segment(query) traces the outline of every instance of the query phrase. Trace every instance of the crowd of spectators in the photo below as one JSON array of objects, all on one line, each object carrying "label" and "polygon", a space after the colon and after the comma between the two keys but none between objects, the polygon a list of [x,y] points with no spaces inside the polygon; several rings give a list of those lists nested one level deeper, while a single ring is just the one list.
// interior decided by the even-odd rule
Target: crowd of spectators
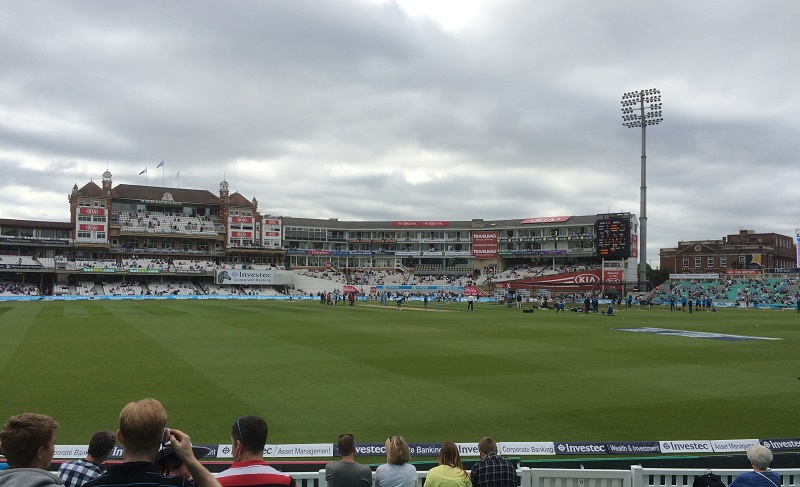
[{"label": "crowd of spectators", "polygon": [[797,279],[769,280],[748,280],[739,283],[736,287],[736,302],[742,304],[746,307],[757,305],[778,305],[787,307],[792,306],[797,302],[798,296],[798,290]]},{"label": "crowd of spectators", "polygon": [[[537,262],[513,265],[502,271],[491,268],[479,271],[461,265],[462,273],[446,273],[439,265],[436,271],[424,272],[425,265],[407,269],[333,268],[321,269],[305,268],[293,270],[297,275],[331,281],[334,287],[346,285],[369,287],[393,285],[436,286],[490,286],[496,283],[563,273],[578,272],[599,268],[594,264],[575,262],[557,266]],[[732,302],[741,307],[795,307],[800,297],[797,277],[777,279],[674,280],[660,285],[648,297],[656,304],[683,300],[711,299],[715,302]],[[269,286],[264,288],[206,285],[177,281],[149,285],[138,283],[94,283],[83,281],[68,285],[62,283],[54,284],[53,295],[162,295],[166,294],[247,295],[272,295],[281,293]],[[233,262],[218,262],[208,259],[190,259],[154,258],[133,255],[120,260],[79,258],[72,262],[63,262],[68,270],[85,268],[98,269],[113,269],[118,272],[140,269],[166,273],[207,274],[219,269],[272,269],[269,264]],[[40,295],[42,291],[35,286],[4,281],[0,286],[0,295]],[[42,266],[35,258],[28,256],[2,255],[3,261],[15,261]],[[585,297],[587,293],[576,293],[560,297],[576,302]]]},{"label": "crowd of spectators", "polygon": [[147,212],[122,212],[116,215],[122,231],[160,233],[178,233],[216,235],[219,225],[216,218],[207,216],[200,217],[169,213],[145,211]]},{"label": "crowd of spectators", "polygon": [[[263,460],[269,429],[264,417],[252,415],[236,417],[230,430],[232,465],[215,475],[198,461],[210,452],[210,448],[193,446],[189,435],[180,430],[167,427],[167,411],[157,399],[147,398],[126,404],[120,412],[117,434],[105,429],[92,435],[85,458],[64,462],[56,472],[48,470],[53,460],[59,423],[52,417],[44,414],[26,413],[10,416],[0,432],[6,462],[0,472],[0,487],[50,486],[85,487],[298,487],[291,474],[279,471]],[[379,465],[373,473],[370,467],[355,462],[356,446],[353,434],[341,434],[337,440],[336,454],[342,459],[325,464],[326,483],[330,487],[417,487],[419,483],[417,469],[411,462],[410,444],[402,436],[392,435],[385,441],[386,463]],[[427,472],[425,483],[432,487],[517,487],[516,468],[512,462],[498,455],[497,443],[491,438],[485,437],[478,442],[479,459],[468,473],[464,468],[457,445],[449,440],[440,446],[437,465]],[[115,449],[117,440],[122,444],[123,462],[103,465]]]},{"label": "crowd of spectators", "polygon": [[654,302],[668,303],[672,300],[679,302],[685,297],[688,301],[709,298],[715,301],[722,301],[731,302],[741,307],[767,306],[790,307],[795,307],[800,296],[797,278],[786,279],[702,280],[678,280],[663,284],[656,288],[653,294]]},{"label": "crowd of spectators", "polygon": [[[0,487],[56,486],[83,487],[297,487],[298,483],[290,474],[279,471],[263,460],[269,429],[263,416],[237,416],[230,429],[232,463],[229,468],[213,475],[199,460],[210,453],[210,448],[193,446],[189,435],[180,430],[167,427],[167,411],[157,399],[147,398],[126,404],[120,412],[117,433],[102,429],[92,436],[85,458],[62,463],[57,472],[49,471],[53,460],[59,423],[47,414],[25,413],[10,416],[0,431],[0,440],[6,461],[0,464]],[[355,462],[356,445],[354,435],[347,433],[339,436],[335,453],[342,459],[325,464],[326,484],[330,487],[417,487],[419,483],[416,466],[412,464],[409,444],[402,436],[392,435],[385,441],[386,463],[378,466],[373,474],[369,467]],[[424,482],[430,487],[518,487],[515,463],[499,455],[496,440],[485,436],[477,444],[480,458],[467,473],[455,442],[445,441],[440,447],[437,465],[429,469]],[[769,469],[774,457],[767,447],[758,443],[748,446],[746,454],[753,470],[742,473],[731,482],[730,487],[781,487],[781,475]],[[119,440],[123,453],[122,463],[104,464],[114,449]],[[717,483],[700,483],[698,478],[694,485],[725,485]]]},{"label": "crowd of spectators", "polygon": [[6,281],[0,281],[0,295],[7,296],[17,296],[19,295],[36,296],[40,295],[40,290],[35,286]]},{"label": "crowd of spectators", "polygon": [[129,295],[127,296],[141,295],[145,294],[141,286],[138,282],[115,282],[111,283],[104,283],[102,286],[104,295],[109,296],[120,296]]}]

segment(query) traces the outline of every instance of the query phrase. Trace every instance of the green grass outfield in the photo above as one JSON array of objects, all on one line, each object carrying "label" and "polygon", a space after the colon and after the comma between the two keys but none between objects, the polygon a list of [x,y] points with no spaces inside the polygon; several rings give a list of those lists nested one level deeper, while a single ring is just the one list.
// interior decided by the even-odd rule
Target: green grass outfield
[{"label": "green grass outfield", "polygon": [[[220,300],[142,300],[138,301],[0,302],[0,418],[27,411],[51,414],[60,422],[58,444],[86,444],[94,430],[116,428],[119,410],[126,402],[146,397],[157,397],[168,409],[170,426],[187,431],[195,443],[228,443],[230,426],[237,415],[264,415],[270,426],[270,443],[332,443],[340,433],[354,433],[360,442],[379,442],[398,433],[413,442],[474,441],[489,434],[499,441],[574,441],[724,439],[794,437],[800,435],[800,380],[800,315],[790,311],[727,310],[711,313],[670,312],[664,309],[620,311],[618,317],[537,311],[532,315],[481,302],[471,314],[464,303],[442,305],[442,311],[423,311],[420,303],[407,303],[402,311],[376,304],[330,307],[315,302]],[[728,341],[624,332],[613,328],[644,326],[777,338],[773,341]]]}]

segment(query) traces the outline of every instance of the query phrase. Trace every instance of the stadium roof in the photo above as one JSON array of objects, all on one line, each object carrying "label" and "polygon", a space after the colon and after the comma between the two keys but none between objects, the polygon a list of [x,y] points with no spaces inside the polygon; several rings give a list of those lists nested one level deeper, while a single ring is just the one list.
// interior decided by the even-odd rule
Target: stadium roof
[{"label": "stadium roof", "polygon": [[113,188],[111,194],[112,198],[145,201],[157,201],[164,200],[164,194],[169,193],[174,201],[182,203],[189,203],[211,205],[220,205],[220,197],[206,190],[201,190],[148,186],[120,184]]},{"label": "stadium roof", "polygon": [[72,230],[73,226],[72,223],[68,221],[63,222],[47,221],[26,220],[8,219],[4,219],[0,218],[0,226],[5,227],[43,228],[55,228]]},{"label": "stadium roof", "polygon": [[[340,221],[336,219],[322,219],[283,217],[283,226],[295,226],[321,228],[346,229],[351,230],[357,229],[372,230],[379,228],[391,229],[396,231],[409,230],[467,230],[471,231],[516,228],[550,227],[557,226],[581,226],[594,225],[598,215],[586,215],[584,216],[573,216],[562,222],[545,222],[524,224],[520,223],[526,218],[520,218],[504,220],[488,220],[476,219],[468,221],[409,221],[405,220],[399,221]],[[430,223],[442,223],[437,225]]]},{"label": "stadium roof", "polygon": [[104,195],[103,191],[97,184],[91,181],[78,190],[78,195],[86,197],[103,197]]},{"label": "stadium roof", "polygon": [[229,203],[231,206],[246,207],[255,208],[255,205],[238,192],[233,193],[229,199]]}]

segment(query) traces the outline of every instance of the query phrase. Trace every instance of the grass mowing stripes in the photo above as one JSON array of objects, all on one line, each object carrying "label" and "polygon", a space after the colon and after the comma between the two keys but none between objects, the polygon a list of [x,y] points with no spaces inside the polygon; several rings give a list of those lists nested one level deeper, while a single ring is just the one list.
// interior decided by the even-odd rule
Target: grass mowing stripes
[{"label": "grass mowing stripes", "polygon": [[[662,309],[621,311],[617,317],[545,312],[526,314],[499,306],[480,304],[469,314],[463,303],[441,305],[442,312],[421,310],[421,303],[407,303],[402,311],[378,305],[325,307],[315,301],[149,300],[3,303],[0,309],[0,374],[0,418],[25,411],[52,413],[60,422],[59,444],[85,443],[93,432],[102,428],[115,429],[120,408],[130,400],[155,396],[167,406],[170,426],[187,430],[198,443],[226,443],[233,418],[246,414],[264,415],[270,425],[270,443],[327,443],[343,432],[352,432],[362,441],[380,441],[392,434],[402,434],[412,441],[471,441],[488,434],[501,441],[574,441],[796,437],[800,419],[794,412],[800,391],[800,316],[791,312],[723,309],[716,313],[670,312]],[[623,332],[613,328],[642,326],[782,338],[778,341],[727,341]]]}]

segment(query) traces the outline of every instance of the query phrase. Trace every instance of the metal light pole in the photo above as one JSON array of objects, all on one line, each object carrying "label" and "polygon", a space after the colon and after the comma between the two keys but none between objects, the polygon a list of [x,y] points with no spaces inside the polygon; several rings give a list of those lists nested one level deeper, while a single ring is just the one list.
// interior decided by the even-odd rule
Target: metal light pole
[{"label": "metal light pole", "polygon": [[636,128],[641,127],[642,133],[641,172],[640,201],[640,221],[639,258],[638,284],[640,291],[647,289],[646,274],[647,219],[646,212],[646,129],[647,125],[656,125],[663,121],[661,109],[662,108],[660,92],[657,88],[624,93],[621,101],[623,125],[629,128]]}]

